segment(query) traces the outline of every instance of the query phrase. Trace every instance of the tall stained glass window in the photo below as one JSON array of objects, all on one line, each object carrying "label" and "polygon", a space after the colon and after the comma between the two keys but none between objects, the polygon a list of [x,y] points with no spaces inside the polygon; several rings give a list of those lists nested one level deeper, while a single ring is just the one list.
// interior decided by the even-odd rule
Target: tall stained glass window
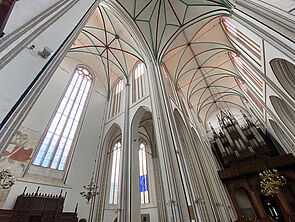
[{"label": "tall stained glass window", "polygon": [[120,168],[121,150],[121,142],[117,142],[114,146],[112,150],[112,163],[111,174],[110,193],[109,204],[118,204],[119,185],[120,173]]},{"label": "tall stained glass window", "polygon": [[143,83],[144,65],[143,63],[138,63],[135,68],[134,70],[133,81],[133,102],[135,102],[144,96]]},{"label": "tall stained glass window", "polygon": [[144,144],[145,143],[141,143],[139,147],[139,168],[140,176],[139,178],[140,186],[141,204],[149,203],[148,183],[148,172],[147,165],[146,148]]},{"label": "tall stained glass window", "polygon": [[55,114],[45,135],[37,153],[33,162],[34,165],[45,167],[49,167],[53,169],[64,170],[67,162],[68,158],[79,123],[84,108],[91,84],[93,80],[88,70],[82,67],[78,67],[75,71],[72,78],[70,83]]},{"label": "tall stained glass window", "polygon": [[240,58],[234,53],[231,53],[231,58],[232,56],[233,60],[239,69],[243,71],[245,79],[246,79],[253,85],[254,83],[255,87],[253,88],[258,89],[258,93],[262,94],[263,90],[263,82],[262,80],[251,67]]},{"label": "tall stained glass window", "polygon": [[224,20],[223,18],[223,23],[226,30],[229,34],[246,48],[251,52],[258,58],[260,59],[261,58],[261,54],[260,45],[256,42],[240,31],[239,30],[230,20],[229,18],[225,18]]},{"label": "tall stained glass window", "polygon": [[113,102],[111,116],[112,117],[119,113],[121,108],[121,101],[123,86],[123,81],[122,79],[118,81],[114,89],[115,90],[113,96]]}]

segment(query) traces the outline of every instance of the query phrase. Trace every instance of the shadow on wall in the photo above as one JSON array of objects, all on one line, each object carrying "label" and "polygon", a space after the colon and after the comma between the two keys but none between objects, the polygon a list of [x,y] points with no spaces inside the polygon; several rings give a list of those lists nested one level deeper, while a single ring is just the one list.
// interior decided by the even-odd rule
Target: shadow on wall
[{"label": "shadow on wall", "polygon": [[295,65],[285,59],[275,58],[270,61],[270,65],[277,79],[289,95],[294,99],[295,99]]}]

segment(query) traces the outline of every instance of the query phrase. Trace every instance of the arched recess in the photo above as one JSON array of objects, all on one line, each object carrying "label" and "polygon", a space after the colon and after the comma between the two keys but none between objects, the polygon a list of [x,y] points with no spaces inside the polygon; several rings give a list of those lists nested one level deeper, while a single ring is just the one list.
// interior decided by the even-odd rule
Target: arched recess
[{"label": "arched recess", "polygon": [[[270,119],[269,118],[269,122],[274,132],[279,140],[285,148],[289,151],[291,151],[294,146],[294,144],[286,135],[286,134],[276,122]],[[293,151],[294,153],[294,150]]]},{"label": "arched recess", "polygon": [[236,188],[234,191],[234,194],[235,200],[240,211],[239,214],[240,217],[245,217],[251,219],[253,219],[257,217],[257,215],[255,209],[253,205],[252,200],[249,193],[245,188],[241,187],[240,188]]},{"label": "arched recess", "polygon": [[269,63],[277,79],[290,96],[295,99],[295,65],[288,61],[284,59],[278,58],[274,58],[276,59],[272,59]]},{"label": "arched recess", "polygon": [[282,99],[276,96],[269,96],[271,103],[273,106],[277,114],[282,121],[294,136],[295,136],[295,110],[286,102]]},{"label": "arched recess", "polygon": [[[154,137],[153,123],[152,114],[148,108],[141,106],[136,112],[131,122],[131,138],[130,136],[131,145],[130,150],[128,154],[130,159],[129,160],[130,165],[128,166],[129,172],[130,190],[129,197],[131,202],[129,212],[132,216],[132,220],[136,221],[140,216],[140,214],[147,210],[149,211],[151,218],[158,218],[159,213],[158,203],[163,201],[162,196],[161,190],[163,190],[160,175],[159,161],[157,157],[155,146],[156,143]],[[147,170],[148,173],[146,183],[147,181],[147,186],[141,186],[143,181],[141,180],[143,179],[142,170],[139,164],[141,156],[146,156],[147,165],[148,169]],[[141,198],[144,191],[145,195],[145,191],[148,191],[148,201],[144,202],[143,203]],[[158,208],[158,215],[154,212],[148,210],[150,208]],[[143,142],[145,145],[145,155],[143,155],[143,151],[141,147],[140,147]]]},{"label": "arched recess", "polygon": [[[120,184],[118,191],[118,203],[110,205],[109,203],[110,193],[111,178],[113,150],[113,145],[118,142],[122,140],[122,131],[119,125],[113,124],[106,134],[100,155],[98,158],[98,175],[99,187],[102,195],[97,198],[97,206],[96,219],[100,221],[104,221],[103,218],[109,218],[116,214],[114,213],[118,208],[119,203],[120,199]],[[119,169],[121,170],[122,161],[120,161]],[[122,147],[120,152],[123,152]],[[109,208],[109,211],[104,210]],[[115,220],[115,217],[112,218]]]},{"label": "arched recess", "polygon": [[[198,176],[196,170],[201,170],[201,166],[199,165],[198,161],[195,156],[193,150],[194,149],[192,139],[183,119],[180,113],[177,109],[174,109],[174,112],[173,112],[176,125],[177,131],[180,141],[180,145],[177,157],[179,164],[182,180],[184,187],[188,208],[191,212],[193,209],[194,214],[190,214],[191,218],[190,219],[198,218],[200,220],[210,221],[211,218],[213,218],[212,215],[209,215],[204,212],[202,207],[196,208],[192,200],[191,199],[193,195],[191,192],[193,190],[195,191],[194,195],[199,197],[207,203],[210,203],[206,196],[204,196],[200,190],[204,190],[204,193],[209,193],[206,186],[202,186],[203,184],[200,180],[199,184],[197,181],[201,179]],[[191,185],[191,189],[189,188]]]}]

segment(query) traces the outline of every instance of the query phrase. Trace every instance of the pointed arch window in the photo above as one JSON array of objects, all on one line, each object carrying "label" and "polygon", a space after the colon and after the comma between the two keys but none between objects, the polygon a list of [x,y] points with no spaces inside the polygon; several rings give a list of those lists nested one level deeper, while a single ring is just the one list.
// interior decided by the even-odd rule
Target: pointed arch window
[{"label": "pointed arch window", "polygon": [[111,174],[110,191],[109,204],[118,204],[119,185],[120,174],[120,170],[121,152],[121,142],[116,142],[115,145],[114,144],[111,154],[112,152],[112,163]]},{"label": "pointed arch window", "polygon": [[223,24],[227,33],[231,36],[241,44],[247,49],[255,56],[259,59],[261,58],[261,54],[260,45],[256,42],[254,41],[246,35],[239,31],[237,27],[231,22],[229,18],[224,18],[222,21]]},{"label": "pointed arch window", "polygon": [[135,67],[133,74],[133,102],[135,102],[137,101],[144,96],[143,76],[144,72],[144,64],[141,62],[139,62]]},{"label": "pointed arch window", "polygon": [[111,115],[112,117],[119,113],[120,113],[121,104],[121,100],[123,87],[123,81],[121,78],[117,83],[115,87],[114,88],[113,98],[112,109]]},{"label": "pointed arch window", "polygon": [[166,66],[163,64],[162,67],[164,75],[164,77],[166,81],[166,85],[168,92],[169,95],[172,100],[175,101],[175,98],[173,92],[172,87],[168,73]]},{"label": "pointed arch window", "polygon": [[140,186],[141,204],[144,204],[149,203],[149,199],[148,184],[148,173],[147,160],[146,151],[146,147],[144,143],[141,143],[139,147],[139,166],[140,178],[139,176]]},{"label": "pointed arch window", "polygon": [[48,167],[53,169],[64,170],[68,159],[79,124],[82,114],[83,109],[84,109],[91,84],[93,80],[92,76],[86,68],[82,67],[78,67],[75,71],[65,93],[49,126],[33,162],[33,164],[44,167]]},{"label": "pointed arch window", "polygon": [[254,87],[253,88],[257,90],[257,91],[262,97],[263,87],[263,82],[262,80],[251,67],[240,58],[234,53],[230,53],[232,58],[234,62],[237,66],[239,70],[242,70],[245,75],[243,75],[248,81],[252,86],[254,83]]}]

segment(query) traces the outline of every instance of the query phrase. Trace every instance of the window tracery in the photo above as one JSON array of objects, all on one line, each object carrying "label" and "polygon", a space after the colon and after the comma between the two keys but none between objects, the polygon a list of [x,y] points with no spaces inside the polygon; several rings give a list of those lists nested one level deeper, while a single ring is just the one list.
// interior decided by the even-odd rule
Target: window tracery
[{"label": "window tracery", "polygon": [[66,91],[52,120],[49,127],[46,132],[42,142],[32,164],[44,167],[48,167],[53,169],[64,170],[67,162],[68,158],[79,124],[81,118],[82,112],[85,106],[90,87],[93,79],[90,73],[86,68],[82,67],[78,67],[74,73],[69,85],[68,86]]},{"label": "window tracery", "polygon": [[123,81],[121,78],[117,83],[115,87],[114,88],[113,99],[112,104],[111,117],[115,116],[116,114],[120,113],[121,109],[121,103],[123,87]]},{"label": "window tracery", "polygon": [[139,62],[135,67],[133,74],[133,102],[135,102],[137,101],[144,96],[144,85],[143,87],[144,81],[143,77],[144,71],[144,64],[141,62]]},{"label": "window tracery", "polygon": [[231,53],[231,56],[238,69],[242,71],[245,75],[243,75],[248,81],[252,86],[254,84],[255,87],[252,87],[257,90],[258,93],[262,94],[263,90],[263,82],[261,79],[251,67],[247,64],[240,58],[234,53]]},{"label": "window tracery", "polygon": [[112,163],[111,174],[110,191],[109,204],[118,204],[119,185],[120,174],[120,170],[121,152],[121,142],[119,141],[114,144],[112,151]]},{"label": "window tracery", "polygon": [[222,21],[223,24],[227,33],[241,44],[247,49],[255,56],[259,59],[261,58],[261,54],[260,45],[256,42],[243,33],[231,22],[229,18],[224,18]]}]

